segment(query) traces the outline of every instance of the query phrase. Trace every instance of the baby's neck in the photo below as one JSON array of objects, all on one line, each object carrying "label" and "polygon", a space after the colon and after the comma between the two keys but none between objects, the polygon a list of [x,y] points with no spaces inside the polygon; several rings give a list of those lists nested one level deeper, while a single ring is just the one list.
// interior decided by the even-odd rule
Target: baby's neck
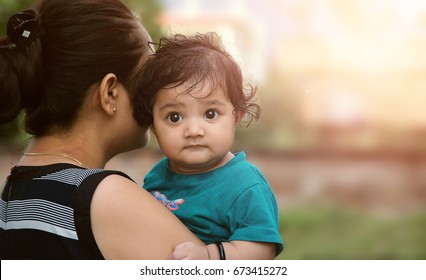
[{"label": "baby's neck", "polygon": [[169,160],[169,167],[173,172],[181,174],[196,174],[205,173],[219,168],[223,166],[229,162],[233,157],[234,159],[234,154],[230,152],[228,152],[225,156],[220,159],[220,160],[212,162],[206,162],[205,164],[191,165],[187,165],[176,162]]}]

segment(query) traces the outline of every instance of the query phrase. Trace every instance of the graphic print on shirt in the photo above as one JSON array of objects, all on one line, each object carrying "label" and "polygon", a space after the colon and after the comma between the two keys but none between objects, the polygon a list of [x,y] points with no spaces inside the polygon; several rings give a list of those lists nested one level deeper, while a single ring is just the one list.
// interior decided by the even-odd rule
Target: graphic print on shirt
[{"label": "graphic print on shirt", "polygon": [[165,206],[170,210],[173,211],[178,210],[179,206],[179,205],[184,203],[184,199],[180,199],[170,200],[163,194],[158,191],[154,191],[156,192],[151,192],[151,194]]}]

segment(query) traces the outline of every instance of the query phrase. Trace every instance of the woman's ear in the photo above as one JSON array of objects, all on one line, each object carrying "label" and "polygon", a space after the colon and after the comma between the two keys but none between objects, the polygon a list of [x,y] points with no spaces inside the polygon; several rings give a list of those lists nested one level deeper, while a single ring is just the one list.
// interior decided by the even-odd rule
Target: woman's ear
[{"label": "woman's ear", "polygon": [[109,115],[114,115],[117,109],[118,101],[117,103],[119,93],[118,86],[119,82],[117,76],[114,74],[110,73],[105,75],[99,85],[99,93],[100,103],[103,110]]}]

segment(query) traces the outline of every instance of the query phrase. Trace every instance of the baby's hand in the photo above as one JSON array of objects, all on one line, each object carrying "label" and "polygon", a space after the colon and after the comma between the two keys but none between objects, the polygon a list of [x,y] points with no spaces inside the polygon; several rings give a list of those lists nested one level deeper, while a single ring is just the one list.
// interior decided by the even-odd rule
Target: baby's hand
[{"label": "baby's hand", "polygon": [[177,260],[208,260],[209,256],[207,248],[204,246],[196,245],[195,243],[189,242],[185,242],[177,245],[174,249],[173,254],[172,252],[173,257]]}]

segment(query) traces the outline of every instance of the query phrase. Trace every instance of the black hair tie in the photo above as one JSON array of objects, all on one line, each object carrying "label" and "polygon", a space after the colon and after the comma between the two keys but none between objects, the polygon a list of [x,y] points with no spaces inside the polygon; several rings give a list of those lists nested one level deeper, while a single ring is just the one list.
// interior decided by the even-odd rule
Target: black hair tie
[{"label": "black hair tie", "polygon": [[27,10],[11,16],[8,22],[7,27],[7,34],[13,44],[18,48],[23,49],[27,48],[30,44],[42,36],[44,32],[36,18],[34,10]]}]

